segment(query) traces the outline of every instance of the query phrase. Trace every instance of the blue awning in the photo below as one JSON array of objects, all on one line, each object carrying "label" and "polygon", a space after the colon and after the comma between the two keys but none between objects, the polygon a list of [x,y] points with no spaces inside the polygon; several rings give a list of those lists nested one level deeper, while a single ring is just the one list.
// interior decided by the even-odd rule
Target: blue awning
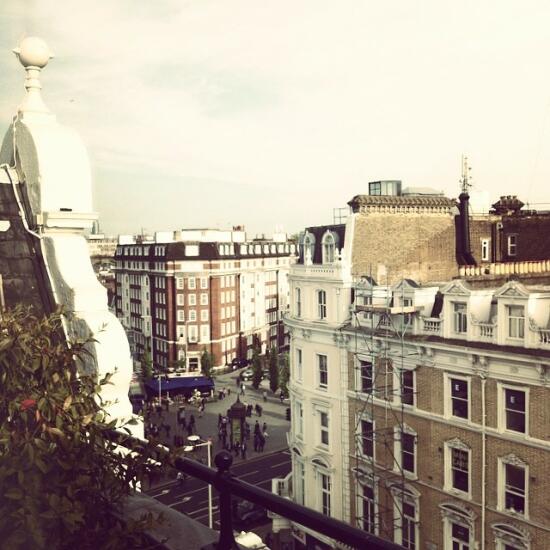
[{"label": "blue awning", "polygon": [[[183,377],[176,377],[165,379],[161,379],[161,391],[163,392],[179,390],[185,389],[192,390],[196,388],[202,391],[208,391],[215,388],[214,383],[212,379],[204,376],[185,376]],[[145,384],[148,390],[152,392],[159,392],[159,379],[149,379]]]}]

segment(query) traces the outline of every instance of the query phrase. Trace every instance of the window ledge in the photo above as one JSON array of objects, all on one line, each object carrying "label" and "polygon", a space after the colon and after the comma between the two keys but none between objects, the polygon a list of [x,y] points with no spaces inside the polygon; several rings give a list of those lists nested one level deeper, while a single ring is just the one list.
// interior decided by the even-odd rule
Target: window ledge
[{"label": "window ledge", "polygon": [[467,493],[464,492],[455,488],[450,487],[446,487],[445,486],[444,491],[458,498],[465,500],[471,501],[473,499],[472,498],[471,494]]}]

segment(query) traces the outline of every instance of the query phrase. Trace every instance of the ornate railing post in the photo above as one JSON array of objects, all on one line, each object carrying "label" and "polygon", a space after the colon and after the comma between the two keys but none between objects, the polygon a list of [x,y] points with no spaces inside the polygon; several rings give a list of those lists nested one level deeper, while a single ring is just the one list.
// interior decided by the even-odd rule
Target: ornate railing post
[{"label": "ornate railing post", "polygon": [[218,470],[217,477],[222,483],[213,483],[219,492],[220,539],[217,546],[217,550],[230,550],[237,547],[233,536],[232,517],[232,494],[228,486],[222,481],[232,476],[229,471],[233,461],[232,454],[226,451],[221,451],[216,456],[214,462]]}]

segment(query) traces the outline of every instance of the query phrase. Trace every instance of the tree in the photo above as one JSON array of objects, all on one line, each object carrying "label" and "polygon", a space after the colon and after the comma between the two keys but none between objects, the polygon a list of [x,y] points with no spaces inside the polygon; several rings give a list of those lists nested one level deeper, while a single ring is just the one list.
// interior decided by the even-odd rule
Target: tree
[{"label": "tree", "polygon": [[269,367],[269,383],[271,391],[275,392],[279,386],[279,375],[278,354],[277,350],[275,346],[273,346],[270,351],[268,355]]},{"label": "tree", "polygon": [[282,393],[286,396],[288,396],[288,383],[290,376],[289,358],[287,353],[285,353],[280,356],[279,386]]},{"label": "tree", "polygon": [[[151,516],[134,521],[122,519],[120,513],[125,499],[143,476],[153,468],[147,461],[147,452],[120,453],[119,447],[109,439],[106,431],[114,428],[115,422],[106,422],[106,415],[99,393],[103,385],[108,384],[112,374],[102,380],[85,373],[78,373],[76,364],[87,352],[87,342],[65,343],[60,313],[39,320],[22,308],[2,313],[0,320],[0,486],[0,531],[4,548],[107,549],[143,547],[147,540],[142,530],[151,524]],[[139,450],[132,443],[129,448]]]},{"label": "tree", "polygon": [[142,382],[145,383],[153,377],[153,365],[150,353],[146,351],[142,356],[140,363],[141,363],[141,372],[140,374]]},{"label": "tree", "polygon": [[253,351],[252,364],[252,386],[257,390],[259,386],[263,377],[262,362],[259,351],[259,349],[255,347]]},{"label": "tree", "polygon": [[201,371],[204,376],[211,377],[212,375],[212,371],[214,362],[214,358],[213,354],[207,351],[206,347],[204,347],[203,352],[201,356]]}]

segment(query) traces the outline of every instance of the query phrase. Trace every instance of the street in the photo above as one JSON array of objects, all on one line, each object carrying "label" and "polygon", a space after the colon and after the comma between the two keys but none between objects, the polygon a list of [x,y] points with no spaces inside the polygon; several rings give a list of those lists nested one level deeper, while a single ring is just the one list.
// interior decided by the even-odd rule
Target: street
[{"label": "street", "polygon": [[[161,502],[207,525],[208,521],[208,497],[207,484],[189,476],[181,487],[177,480],[172,480],[151,489],[147,493]],[[284,477],[290,472],[291,466],[290,454],[288,450],[283,450],[261,455],[257,455],[247,460],[235,464],[230,470],[236,477],[256,486],[271,491],[271,480],[275,478]],[[213,490],[213,529],[219,529],[218,498],[215,490]]]}]

